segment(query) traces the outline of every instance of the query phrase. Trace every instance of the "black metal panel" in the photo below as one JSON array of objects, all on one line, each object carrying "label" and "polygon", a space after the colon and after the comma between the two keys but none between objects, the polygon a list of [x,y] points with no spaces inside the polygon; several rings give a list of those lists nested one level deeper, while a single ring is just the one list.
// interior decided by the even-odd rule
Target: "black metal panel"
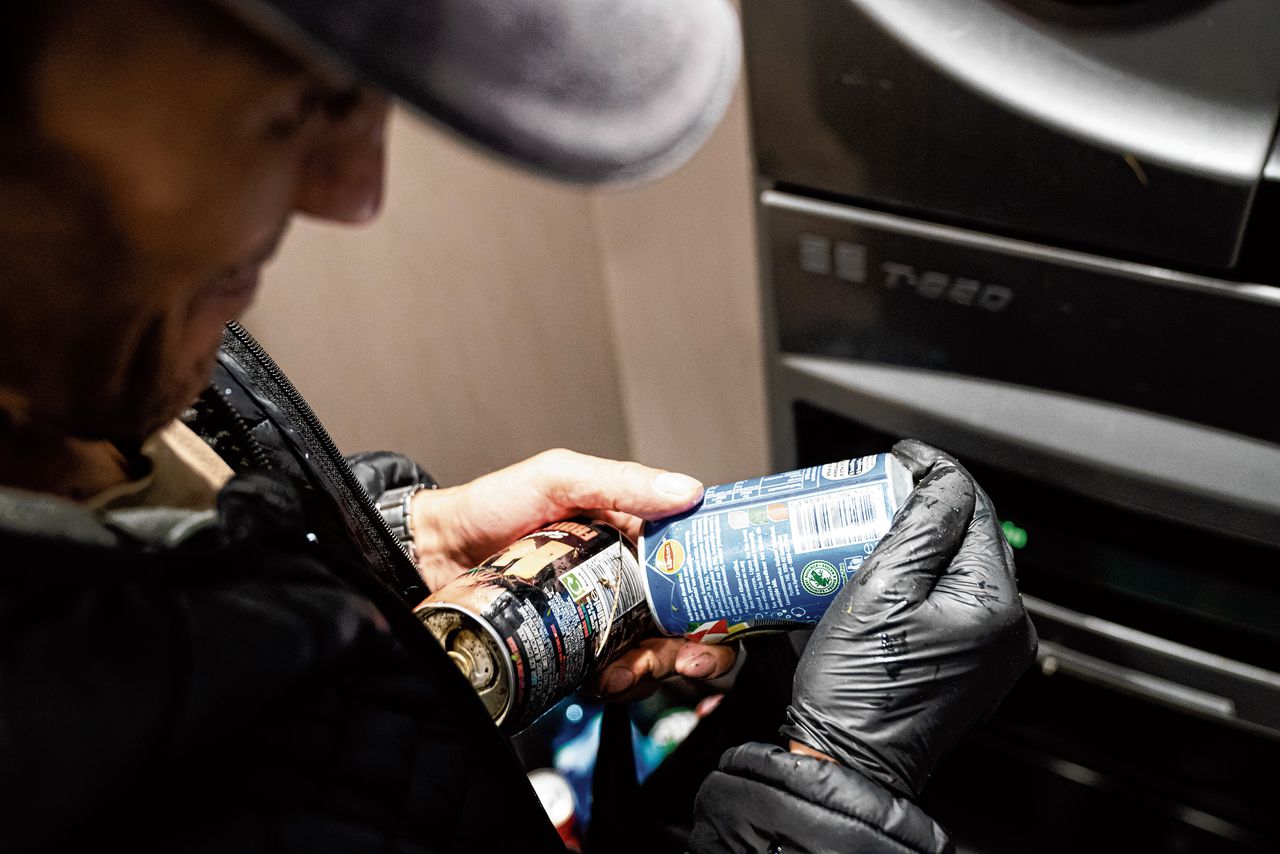
[{"label": "black metal panel", "polygon": [[[780,186],[924,216],[930,220],[979,226],[1015,236],[1033,236],[1045,242],[1198,269],[1226,270],[1234,266],[1262,163],[1231,175],[1211,174],[1195,154],[1179,163],[1090,139],[1028,113],[997,92],[980,92],[886,31],[852,0],[745,0],[744,9],[754,140],[760,174]],[[1163,45],[1147,26],[1145,45],[1153,65],[1180,56],[1214,86],[1213,72],[1220,65],[1224,100],[1240,97],[1242,114],[1256,116],[1247,133],[1210,114],[1188,116],[1176,126],[1204,141],[1217,123],[1223,135],[1221,149],[1251,150],[1267,144],[1276,110],[1251,72],[1239,70],[1240,54],[1197,55],[1196,29],[1184,24]],[[1127,81],[1143,77],[1142,69],[1117,69],[1108,89],[1089,94],[1100,105],[1132,98],[1136,111],[1147,96],[1126,91]],[[1280,29],[1280,6],[1261,4],[1250,9],[1259,22],[1274,18],[1268,30]],[[1209,8],[1200,32],[1213,34],[1232,23],[1229,10],[1216,17]],[[1261,37],[1235,53],[1259,52],[1254,65],[1278,58]],[[1152,148],[1178,146],[1159,136],[1170,128],[1152,128]],[[983,35],[974,41],[988,51],[1001,34]],[[1169,109],[1194,111],[1194,98]],[[1021,84],[1015,71],[1006,82],[1011,92]],[[1201,103],[1212,104],[1218,93],[1206,92]],[[1006,14],[1019,20],[1026,14],[1010,8]],[[1009,44],[1011,55],[1029,47]]]},{"label": "black metal panel", "polygon": [[1279,443],[1280,423],[1258,401],[1271,389],[1271,367],[1280,363],[1280,289],[1231,284],[1071,253],[770,193],[763,211],[781,351],[874,361],[957,373],[1068,393],[1143,409]]},{"label": "black metal panel", "polygon": [[1272,804],[1249,771],[1280,762],[1277,657],[1277,506],[1268,500],[1280,425],[1264,406],[1280,356],[1279,156],[1272,149],[1280,87],[1280,3],[1252,0],[743,0],[758,175],[766,188],[760,209],[775,441],[779,457],[802,465],[885,449],[904,430],[956,452],[990,493],[1015,543],[1022,589],[1044,641],[1040,659],[993,719],[962,744],[925,792],[926,803],[965,851],[1152,850],[1254,852],[1274,848]]}]

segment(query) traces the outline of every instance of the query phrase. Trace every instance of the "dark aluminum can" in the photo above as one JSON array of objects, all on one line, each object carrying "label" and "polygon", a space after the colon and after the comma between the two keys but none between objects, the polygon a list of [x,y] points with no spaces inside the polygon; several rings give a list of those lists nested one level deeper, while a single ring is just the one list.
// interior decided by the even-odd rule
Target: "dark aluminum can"
[{"label": "dark aluminum can", "polygon": [[414,611],[478,692],[495,722],[507,733],[519,732],[575,690],[642,635],[654,633],[632,546],[616,528],[594,520],[580,519],[551,524],[520,539],[432,595]]}]

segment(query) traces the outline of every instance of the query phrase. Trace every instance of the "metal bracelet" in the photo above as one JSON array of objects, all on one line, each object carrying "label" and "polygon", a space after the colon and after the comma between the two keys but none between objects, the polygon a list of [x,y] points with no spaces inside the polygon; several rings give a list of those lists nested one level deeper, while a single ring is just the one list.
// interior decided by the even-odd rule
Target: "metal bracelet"
[{"label": "metal bracelet", "polygon": [[377,500],[376,507],[393,533],[416,564],[416,553],[412,525],[411,503],[415,495],[420,491],[428,487],[422,482],[411,485],[386,491]]}]

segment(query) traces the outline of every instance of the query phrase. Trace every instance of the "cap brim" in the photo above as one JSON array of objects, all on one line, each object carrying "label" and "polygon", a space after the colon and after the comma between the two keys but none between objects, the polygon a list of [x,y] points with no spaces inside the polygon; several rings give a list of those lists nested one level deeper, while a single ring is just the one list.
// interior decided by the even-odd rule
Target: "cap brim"
[{"label": "cap brim", "polygon": [[725,0],[219,0],[264,33],[319,60],[334,63],[394,95],[492,151],[551,176],[584,184],[630,182],[660,175],[679,166],[698,148],[721,118],[736,83],[741,58],[737,14]]}]

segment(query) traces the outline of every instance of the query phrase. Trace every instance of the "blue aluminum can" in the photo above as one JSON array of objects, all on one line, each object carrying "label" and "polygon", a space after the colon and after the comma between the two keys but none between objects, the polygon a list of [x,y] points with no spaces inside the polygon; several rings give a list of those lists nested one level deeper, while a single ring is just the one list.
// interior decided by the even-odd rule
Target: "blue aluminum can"
[{"label": "blue aluminum can", "polygon": [[817,622],[838,592],[870,554],[913,487],[910,473],[890,454],[885,453],[708,488],[699,507],[680,515],[646,524],[638,545],[647,603],[661,632],[708,643],[740,638],[746,634],[802,628]]}]

